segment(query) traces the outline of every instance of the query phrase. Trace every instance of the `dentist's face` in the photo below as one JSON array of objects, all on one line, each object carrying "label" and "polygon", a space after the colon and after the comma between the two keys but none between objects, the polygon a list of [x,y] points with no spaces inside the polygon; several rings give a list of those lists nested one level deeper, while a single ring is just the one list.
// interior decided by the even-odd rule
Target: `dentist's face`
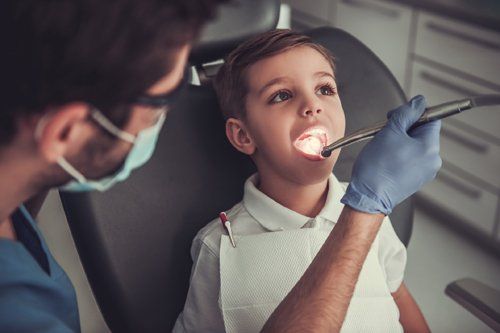
[{"label": "dentist's face", "polygon": [[[72,133],[78,133],[67,140],[63,155],[71,164],[77,170],[89,179],[98,179],[111,174],[121,166],[131,149],[133,144],[122,140],[108,133],[98,124],[86,115],[74,123]],[[150,106],[131,104],[121,111],[130,115],[123,126],[116,125],[126,132],[136,136],[139,132],[152,126],[158,121],[162,114],[170,110],[163,108],[155,108]],[[174,56],[175,64],[170,72],[148,89],[145,93],[149,96],[164,95],[174,90],[181,82],[187,62],[190,46],[186,45],[177,49]],[[65,183],[71,178],[68,174],[56,166],[57,173],[52,182],[51,186],[57,186]],[[88,112],[89,105],[81,104],[82,111]],[[57,121],[57,117],[49,118],[49,122]],[[68,108],[79,109],[79,104]],[[48,160],[54,161],[57,156]],[[108,119],[113,122],[112,118]]]},{"label": "dentist's face", "polygon": [[322,54],[309,46],[299,46],[285,52],[260,61],[249,67],[246,76],[249,89],[246,102],[246,116],[245,123],[255,146],[255,150],[252,156],[260,171],[287,178],[291,181],[303,184],[311,184],[325,179],[331,172],[340,151],[334,151],[331,157],[326,159],[321,157],[320,152],[324,146],[342,137],[345,129],[345,119],[332,68]]}]

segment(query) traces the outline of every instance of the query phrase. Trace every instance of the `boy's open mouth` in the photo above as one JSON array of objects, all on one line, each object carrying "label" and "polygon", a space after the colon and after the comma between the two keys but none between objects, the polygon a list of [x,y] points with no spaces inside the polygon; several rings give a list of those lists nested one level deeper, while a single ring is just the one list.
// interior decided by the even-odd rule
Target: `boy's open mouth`
[{"label": "boy's open mouth", "polygon": [[310,160],[317,161],[325,159],[321,154],[322,149],[327,145],[328,140],[328,136],[327,131],[324,127],[319,126],[315,126],[305,130],[295,141],[294,144],[295,148],[306,158]]}]

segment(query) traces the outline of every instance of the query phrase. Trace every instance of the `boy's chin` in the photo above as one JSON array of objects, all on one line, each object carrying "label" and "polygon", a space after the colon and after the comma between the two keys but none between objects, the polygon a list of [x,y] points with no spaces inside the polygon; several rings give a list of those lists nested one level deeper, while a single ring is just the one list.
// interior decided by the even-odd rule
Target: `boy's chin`
[{"label": "boy's chin", "polygon": [[319,161],[311,161],[307,160],[305,163],[301,163],[295,167],[295,175],[300,183],[305,184],[315,184],[319,182],[323,181],[329,177],[333,170],[335,164],[336,158],[335,160],[330,157]]}]

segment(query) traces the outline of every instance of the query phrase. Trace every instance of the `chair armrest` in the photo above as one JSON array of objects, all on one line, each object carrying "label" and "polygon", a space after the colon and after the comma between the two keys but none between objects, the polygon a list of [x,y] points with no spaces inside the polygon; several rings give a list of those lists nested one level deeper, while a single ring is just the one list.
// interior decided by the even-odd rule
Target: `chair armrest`
[{"label": "chair armrest", "polygon": [[496,332],[500,331],[500,291],[490,287],[478,281],[471,278],[465,278],[453,282],[447,285],[444,293],[453,299],[489,326]]}]

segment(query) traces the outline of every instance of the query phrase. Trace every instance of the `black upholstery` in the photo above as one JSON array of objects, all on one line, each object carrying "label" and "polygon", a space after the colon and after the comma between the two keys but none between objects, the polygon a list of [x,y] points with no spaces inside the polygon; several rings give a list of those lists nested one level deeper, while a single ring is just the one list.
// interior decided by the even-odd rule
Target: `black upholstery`
[{"label": "black upholstery", "polygon": [[280,0],[233,0],[225,6],[220,6],[218,11],[216,20],[206,26],[199,41],[190,54],[190,62],[193,64],[200,64],[218,60],[222,58],[233,49],[242,41],[252,36],[276,27],[279,18],[280,4]]},{"label": "black upholstery", "polygon": [[[191,86],[186,96],[177,109],[171,112],[160,137],[158,147],[151,161],[143,168],[135,172],[127,182],[118,185],[104,194],[61,194],[62,200],[83,265],[102,312],[110,328],[115,332],[169,332],[183,306],[187,290],[191,263],[189,252],[191,241],[197,231],[223,210],[241,200],[244,180],[255,170],[248,157],[236,152],[225,139],[223,120],[218,111],[216,99],[211,88]],[[337,58],[339,91],[347,118],[347,132],[383,119],[386,111],[404,102],[405,97],[400,87],[384,65],[365,46],[343,31],[332,28],[321,28],[308,33],[315,39],[331,49]],[[392,217],[399,236],[407,243],[411,230],[411,203],[407,201],[396,209]],[[361,147],[357,145],[344,150],[334,171],[340,179],[347,180],[354,160]]]}]

